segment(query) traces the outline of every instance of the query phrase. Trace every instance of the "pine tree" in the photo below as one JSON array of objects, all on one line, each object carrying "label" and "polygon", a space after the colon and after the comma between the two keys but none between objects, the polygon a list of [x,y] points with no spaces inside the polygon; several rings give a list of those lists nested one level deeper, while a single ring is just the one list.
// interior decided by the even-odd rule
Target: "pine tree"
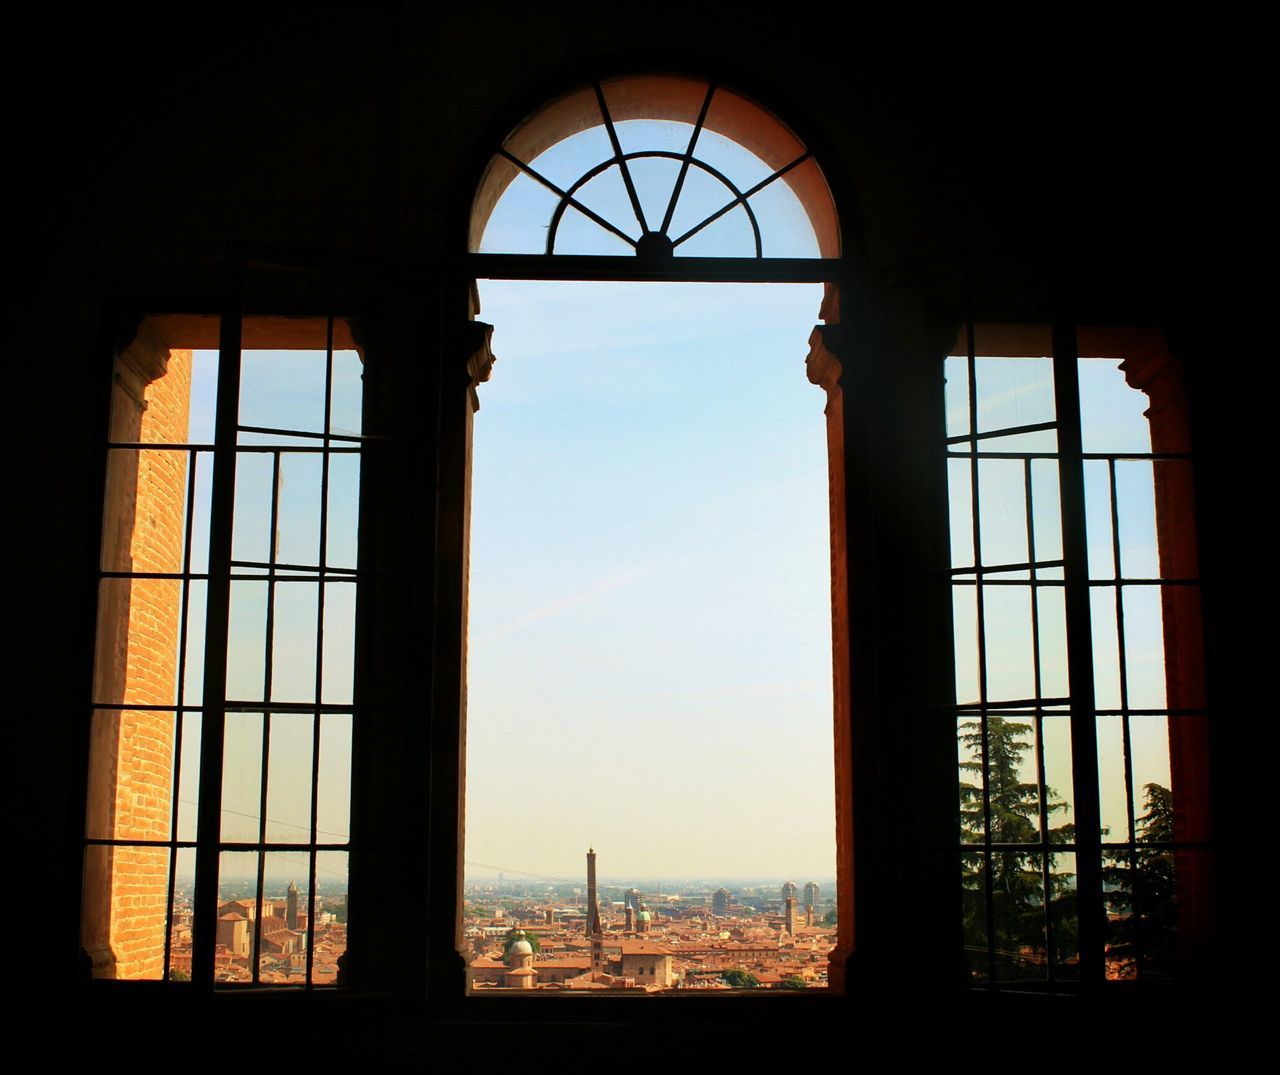
[{"label": "pine tree", "polygon": [[1144,812],[1135,821],[1137,843],[1130,868],[1126,851],[1115,853],[1103,867],[1104,901],[1108,914],[1108,936],[1106,954],[1109,977],[1136,977],[1140,964],[1143,975],[1168,973],[1172,961],[1176,924],[1175,865],[1173,852],[1168,846],[1174,839],[1173,797],[1170,789],[1153,781],[1144,785]]},{"label": "pine tree", "polygon": [[[1072,874],[1055,872],[1057,856],[1049,852],[1047,898],[1041,853],[1018,849],[1000,850],[999,845],[1040,843],[1040,784],[1021,779],[1025,754],[1034,748],[1034,727],[1029,723],[991,715],[986,718],[987,771],[990,811],[990,831],[986,825],[982,781],[983,729],[979,719],[963,723],[959,737],[968,757],[960,762],[960,817],[962,840],[980,845],[987,836],[993,846],[990,859],[978,852],[966,856],[963,877],[965,946],[984,952],[978,966],[985,969],[985,952],[990,943],[1010,976],[1041,977],[1046,943],[1046,912],[1053,921],[1055,958],[1059,964],[1076,952],[1075,897]],[[1068,807],[1051,787],[1044,788],[1046,818],[1050,819]],[[1074,838],[1074,826],[1068,823],[1048,828],[1049,843],[1067,842]],[[995,936],[988,939],[986,893],[989,870]],[[1024,948],[1037,953],[1029,962],[1023,955]]]}]

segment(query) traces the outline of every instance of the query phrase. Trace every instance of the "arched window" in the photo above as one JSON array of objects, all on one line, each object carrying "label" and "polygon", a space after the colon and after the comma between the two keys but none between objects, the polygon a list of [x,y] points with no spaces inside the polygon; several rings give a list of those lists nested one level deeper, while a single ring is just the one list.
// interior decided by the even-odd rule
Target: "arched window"
[{"label": "arched window", "polygon": [[[816,556],[831,563],[829,598],[825,566],[817,593],[829,631],[818,658],[830,691],[836,756],[834,829],[839,932],[821,923],[822,913],[803,924],[771,894],[779,928],[824,935],[821,974],[809,973],[809,982],[842,985],[843,961],[851,947],[849,790],[848,755],[848,647],[843,488],[843,416],[839,361],[829,345],[839,321],[838,286],[845,271],[834,199],[813,153],[782,121],[741,93],[706,80],[670,75],[645,75],[598,81],[558,98],[513,129],[487,164],[473,202],[467,263],[481,284],[470,311],[496,324],[472,321],[465,366],[446,395],[445,458],[454,462],[447,545],[449,607],[458,611],[444,635],[437,703],[462,710],[459,727],[466,727],[468,603],[471,539],[473,433],[486,418],[477,388],[493,371],[492,345],[515,375],[523,331],[514,313],[501,316],[497,281],[598,280],[627,284],[735,282],[824,284],[808,293],[808,308],[767,360],[784,364],[790,347],[793,381],[810,380],[827,391],[825,431],[817,418],[813,464],[821,475],[818,492],[823,534]],[[763,359],[751,352],[750,328],[726,344],[732,348],[718,375],[731,385]],[[463,931],[462,861],[459,853],[457,950],[469,959],[482,952],[482,930]],[[733,321],[704,296],[699,313],[710,327]],[[590,974],[609,976],[608,946],[596,944]],[[674,365],[658,375],[677,388],[681,373]],[[720,343],[711,327],[702,354]],[[767,920],[766,897],[761,897],[758,922]],[[539,306],[554,322],[544,290]],[[558,319],[581,327],[581,318],[564,315]],[[635,293],[637,304],[663,301]],[[815,419],[823,403],[819,396],[811,403]],[[462,770],[466,745],[455,745]],[[785,744],[785,725],[774,732]]]}]

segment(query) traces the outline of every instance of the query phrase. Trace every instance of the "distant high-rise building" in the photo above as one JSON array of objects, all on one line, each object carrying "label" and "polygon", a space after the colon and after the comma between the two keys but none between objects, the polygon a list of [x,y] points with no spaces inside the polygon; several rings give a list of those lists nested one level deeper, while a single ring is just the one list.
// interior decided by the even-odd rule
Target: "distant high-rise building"
[{"label": "distant high-rise building", "polygon": [[728,915],[731,898],[731,895],[727,889],[721,887],[714,892],[712,899],[712,910],[715,915],[720,916]]},{"label": "distant high-rise building", "polygon": [[785,906],[786,899],[795,898],[797,891],[797,887],[793,881],[786,881],[781,888],[781,898]]},{"label": "distant high-rise building", "polygon": [[804,905],[807,910],[812,910],[816,908],[818,904],[820,890],[819,886],[816,882],[810,881],[804,886]]},{"label": "distant high-rise building", "polygon": [[640,904],[643,895],[636,888],[631,888],[626,891],[624,895],[624,904],[626,908],[630,908],[633,911],[638,911]]}]

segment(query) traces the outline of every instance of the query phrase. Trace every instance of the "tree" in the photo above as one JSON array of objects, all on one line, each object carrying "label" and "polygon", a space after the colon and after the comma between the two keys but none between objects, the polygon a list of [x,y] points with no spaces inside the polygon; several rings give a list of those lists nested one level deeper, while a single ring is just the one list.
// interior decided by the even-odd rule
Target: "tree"
[{"label": "tree", "polygon": [[779,989],[796,990],[802,990],[808,988],[807,984],[803,978],[797,975],[792,975],[783,978],[779,985]]},{"label": "tree", "polygon": [[740,968],[734,968],[723,972],[722,979],[729,986],[735,988],[756,988],[760,985],[758,978],[752,973]]},{"label": "tree", "polygon": [[536,934],[517,929],[512,929],[504,936],[502,955],[504,963],[507,959],[511,948],[517,941],[522,939],[527,941],[535,954],[540,952],[540,943]]},{"label": "tree", "polygon": [[1144,813],[1136,819],[1136,844],[1129,864],[1127,851],[1112,852],[1103,868],[1103,895],[1108,921],[1106,956],[1109,976],[1121,978],[1166,973],[1172,963],[1176,925],[1175,862],[1170,845],[1174,838],[1173,797],[1170,789],[1151,781],[1144,785]]},{"label": "tree", "polygon": [[[988,831],[982,784],[983,728],[979,719],[963,723],[959,738],[968,755],[960,761],[960,824],[963,841],[981,845],[986,840],[993,846],[989,856],[977,851],[965,856],[963,876],[964,941],[970,949],[992,947],[1003,964],[1002,973],[1014,977],[1043,977],[1040,965],[1047,952],[1047,917],[1053,928],[1055,961],[1060,962],[1078,951],[1073,874],[1055,872],[1057,855],[1048,852],[1048,886],[1042,853],[1014,847],[1003,851],[999,845],[1040,844],[1041,789],[1037,780],[1022,780],[1023,759],[1034,746],[1033,724],[989,714],[986,719],[986,765],[990,822]],[[1043,788],[1045,816],[1049,819],[1068,808],[1053,788]],[[1048,828],[1047,841],[1051,844],[1073,840],[1075,826],[1068,823]],[[988,937],[987,902],[988,879],[990,883],[993,937]]]}]

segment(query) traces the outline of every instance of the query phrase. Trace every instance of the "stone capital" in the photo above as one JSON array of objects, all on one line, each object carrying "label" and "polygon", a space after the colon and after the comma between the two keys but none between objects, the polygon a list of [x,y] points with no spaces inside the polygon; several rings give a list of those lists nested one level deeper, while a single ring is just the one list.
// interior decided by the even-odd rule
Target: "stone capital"
[{"label": "stone capital", "polygon": [[468,380],[468,390],[473,411],[479,410],[478,385],[490,379],[496,358],[491,348],[492,325],[478,321],[467,321],[463,336],[463,350],[466,355],[465,369]]}]

